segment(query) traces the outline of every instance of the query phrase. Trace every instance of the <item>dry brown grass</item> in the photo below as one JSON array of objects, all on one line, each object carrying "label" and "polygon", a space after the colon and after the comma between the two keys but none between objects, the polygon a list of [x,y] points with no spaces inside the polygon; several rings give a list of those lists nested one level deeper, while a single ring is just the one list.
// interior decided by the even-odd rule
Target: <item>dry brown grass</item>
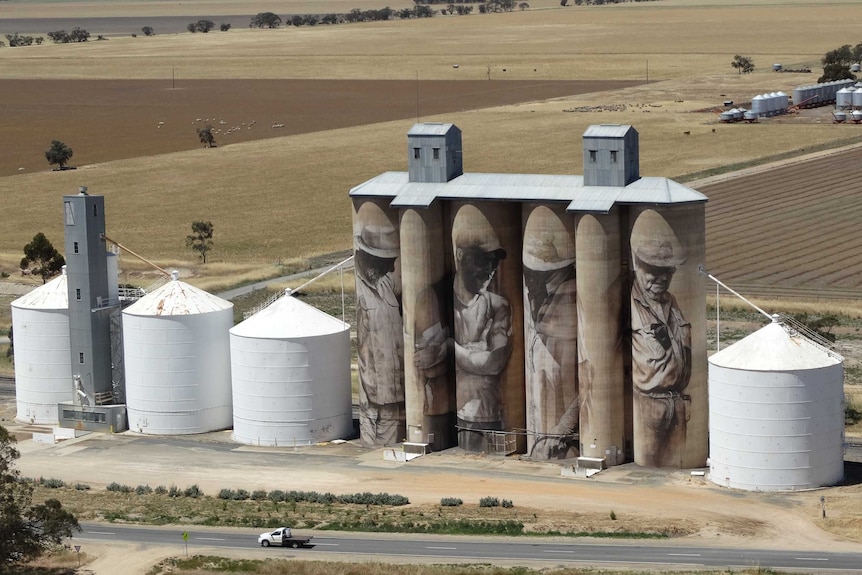
[{"label": "dry brown grass", "polygon": [[[846,140],[855,129],[830,123],[719,125],[715,113],[701,112],[729,98],[742,103],[755,94],[792,88],[816,80],[816,74],[773,74],[771,62],[815,66],[825,50],[858,40],[855,22],[845,14],[862,2],[820,3],[759,1],[747,6],[725,0],[708,3],[679,0],[598,8],[560,8],[557,1],[543,0],[526,12],[267,31],[234,29],[228,34],[167,35],[150,38],[120,38],[74,46],[43,45],[0,52],[5,78],[168,78],[175,69],[179,78],[486,78],[520,78],[567,79],[644,78],[648,61],[651,85],[625,90],[421,119],[454,122],[464,131],[465,169],[474,172],[577,173],[581,172],[580,134],[593,123],[633,124],[641,135],[641,174],[676,178],[725,165]],[[81,183],[107,198],[109,235],[148,257],[196,270],[194,282],[213,287],[201,277],[220,274],[246,279],[266,277],[274,263],[350,247],[349,188],[383,171],[405,169],[404,136],[413,120],[394,122],[81,167],[76,172],[24,174],[0,179],[0,191],[7,209],[0,227],[0,266],[14,264],[22,246],[39,230],[62,247],[62,224],[56,213],[60,194],[73,193]],[[183,242],[191,220],[212,219],[216,231],[212,265],[198,266]],[[729,65],[736,52],[753,57],[760,70],[740,77]],[[596,104],[628,104],[625,112],[564,113],[566,109]],[[169,10],[163,5],[129,2],[128,10]],[[300,12],[285,0],[266,7],[281,12]],[[214,13],[230,9],[227,2],[207,0]],[[23,5],[0,3],[1,18]],[[319,11],[336,10],[341,0],[327,0]],[[214,264],[242,262],[238,269],[219,268]]]}]

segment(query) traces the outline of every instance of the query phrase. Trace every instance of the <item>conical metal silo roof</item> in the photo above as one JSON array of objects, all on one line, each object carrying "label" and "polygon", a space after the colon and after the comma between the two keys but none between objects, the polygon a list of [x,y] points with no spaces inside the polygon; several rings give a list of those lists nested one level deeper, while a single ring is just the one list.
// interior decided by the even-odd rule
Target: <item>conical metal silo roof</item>
[{"label": "conical metal silo roof", "polygon": [[143,297],[123,310],[124,314],[147,316],[171,316],[201,314],[215,312],[231,308],[233,304],[226,300],[174,278],[169,282]]},{"label": "conical metal silo roof", "polygon": [[284,339],[308,337],[338,333],[349,329],[349,325],[289,295],[280,298],[268,306],[232,328],[229,333],[242,337]]},{"label": "conical metal silo roof", "polygon": [[68,309],[68,292],[67,277],[64,269],[61,275],[27,293],[11,302],[11,306],[19,308],[30,309],[47,309],[51,310]]},{"label": "conical metal silo roof", "polygon": [[773,322],[709,357],[709,362],[717,366],[735,369],[757,371],[786,371],[814,369],[831,366],[841,363],[842,359],[839,355],[829,351],[813,342],[807,338],[789,330],[777,322]]}]

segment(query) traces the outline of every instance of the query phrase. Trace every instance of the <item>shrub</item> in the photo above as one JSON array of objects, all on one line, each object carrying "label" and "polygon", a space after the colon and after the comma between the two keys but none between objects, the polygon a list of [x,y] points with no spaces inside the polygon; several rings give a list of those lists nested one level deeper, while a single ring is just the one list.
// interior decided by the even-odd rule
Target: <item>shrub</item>
[{"label": "shrub", "polygon": [[441,499],[440,504],[442,506],[449,506],[454,507],[461,506],[464,502],[459,498],[449,497],[445,497]]},{"label": "shrub", "polygon": [[244,489],[237,489],[233,494],[232,499],[242,501],[247,500],[251,497],[248,491]]},{"label": "shrub", "polygon": [[46,479],[40,477],[39,484],[44,487],[54,489],[65,487],[65,483],[62,479],[50,478]]},{"label": "shrub", "polygon": [[135,489],[135,493],[138,495],[144,495],[149,494],[153,492],[153,489],[148,485],[138,485]]},{"label": "shrub", "polygon": [[231,24],[229,23],[222,23],[220,26],[220,31],[225,32],[230,30],[231,28]]},{"label": "shrub", "polygon": [[120,484],[116,482],[112,482],[106,486],[106,490],[109,491],[124,493],[128,493],[132,492],[132,488],[128,485]]},{"label": "shrub", "polygon": [[254,490],[251,495],[251,499],[257,501],[259,501],[267,499],[267,495],[268,495],[266,490]]},{"label": "shrub", "polygon": [[610,519],[615,521],[618,518],[613,510],[611,510],[609,515]]},{"label": "shrub", "polygon": [[171,485],[171,486],[168,490],[168,496],[174,498],[179,497],[182,495],[182,491],[175,485]]},{"label": "shrub", "polygon": [[167,489],[164,485],[160,485],[155,488],[154,493],[159,495],[163,495],[167,493]]},{"label": "shrub", "polygon": [[74,486],[75,489],[80,491],[89,490],[90,490],[90,486],[89,484],[81,483],[76,483]]},{"label": "shrub", "polygon": [[218,496],[219,499],[228,500],[234,499],[234,491],[231,489],[224,488],[219,491]]},{"label": "shrub", "polygon": [[204,494],[197,484],[195,484],[183,490],[183,494],[185,497],[196,498],[202,497]]},{"label": "shrub", "polygon": [[503,508],[513,508],[514,506],[513,502],[511,500],[503,499],[501,503]]},{"label": "shrub", "polygon": [[285,493],[280,490],[274,490],[268,493],[268,498],[269,500],[276,503],[285,501]]},{"label": "shrub", "polygon": [[498,498],[488,496],[490,497],[484,497],[480,499],[479,503],[479,507],[497,507],[501,505]]}]

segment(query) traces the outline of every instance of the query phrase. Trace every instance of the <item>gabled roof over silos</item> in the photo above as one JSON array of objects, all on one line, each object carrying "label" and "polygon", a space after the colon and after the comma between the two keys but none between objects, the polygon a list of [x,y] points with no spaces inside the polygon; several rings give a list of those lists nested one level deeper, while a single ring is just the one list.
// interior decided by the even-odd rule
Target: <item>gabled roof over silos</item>
[{"label": "gabled roof over silos", "polygon": [[277,339],[287,339],[318,336],[342,332],[349,329],[349,325],[291,296],[284,296],[229,330],[232,335],[243,337]]},{"label": "gabled roof over silos", "polygon": [[68,309],[68,290],[67,277],[64,269],[61,275],[27,293],[11,302],[11,307],[31,309]]},{"label": "gabled roof over silos", "polygon": [[174,277],[171,281],[143,297],[122,311],[126,314],[144,316],[172,316],[202,314],[224,310],[233,307],[232,303],[179,280]]},{"label": "gabled roof over silos", "polygon": [[816,369],[840,364],[843,360],[841,356],[814,343],[807,338],[789,330],[777,322],[773,322],[709,357],[709,363],[726,368],[755,371],[796,371]]}]

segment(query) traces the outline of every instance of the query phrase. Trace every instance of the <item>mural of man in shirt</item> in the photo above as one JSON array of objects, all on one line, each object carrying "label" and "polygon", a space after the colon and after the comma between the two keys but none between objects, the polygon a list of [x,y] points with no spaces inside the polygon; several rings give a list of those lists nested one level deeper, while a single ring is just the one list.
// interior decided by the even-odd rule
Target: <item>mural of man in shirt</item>
[{"label": "mural of man in shirt", "polygon": [[528,438],[528,453],[536,458],[559,459],[577,456],[578,398],[576,375],[577,343],[576,281],[575,272],[574,243],[560,221],[553,221],[554,214],[544,213],[539,207],[531,217],[542,218],[546,227],[553,228],[542,231],[532,231],[529,220],[525,230],[523,257],[524,294],[527,312],[525,323],[525,343],[528,429],[533,432]]},{"label": "mural of man in shirt", "polygon": [[456,273],[453,281],[454,335],[458,437],[459,446],[468,451],[482,451],[486,448],[484,434],[480,430],[503,430],[501,374],[511,355],[512,319],[510,305],[506,298],[496,292],[492,284],[500,262],[507,257],[492,229],[460,222],[456,221],[452,231]]},{"label": "mural of man in shirt", "polygon": [[357,216],[359,231],[354,237],[357,310],[358,367],[360,384],[360,439],[367,445],[388,445],[403,441],[406,435],[403,352],[403,327],[400,276],[397,263],[399,255],[399,239],[397,230],[380,207],[368,201],[360,207]]},{"label": "mural of man in shirt", "polygon": [[632,373],[634,396],[634,434],[636,462],[648,467],[679,467],[686,437],[686,423],[690,415],[691,397],[684,393],[691,379],[691,325],[685,318],[674,296],[668,290],[677,267],[686,260],[682,247],[669,227],[655,212],[645,212],[641,217],[653,214],[658,225],[648,226],[653,235],[632,234],[632,253],[634,276],[631,294],[632,354]]}]

